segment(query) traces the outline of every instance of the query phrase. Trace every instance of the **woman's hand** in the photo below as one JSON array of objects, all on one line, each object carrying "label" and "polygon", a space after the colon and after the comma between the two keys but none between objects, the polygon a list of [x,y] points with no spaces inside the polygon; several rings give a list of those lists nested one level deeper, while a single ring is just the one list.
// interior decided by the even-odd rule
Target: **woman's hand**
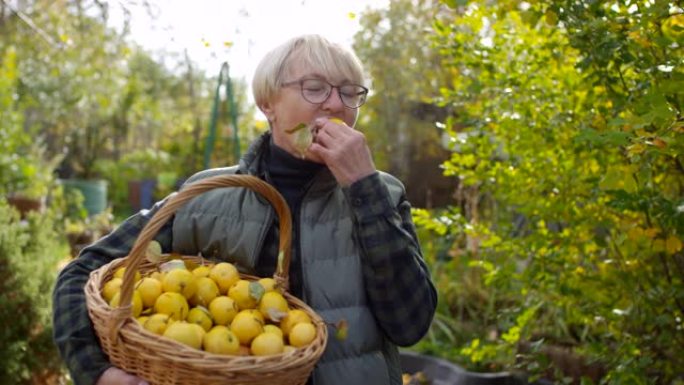
[{"label": "woman's hand", "polygon": [[97,381],[96,385],[149,385],[148,382],[136,376],[130,374],[118,368],[114,367],[111,367],[106,370],[103,373]]},{"label": "woman's hand", "polygon": [[314,143],[309,147],[309,151],[320,157],[331,171],[340,185],[347,186],[369,175],[373,174],[376,170],[364,134],[335,119],[321,118],[315,121],[315,134]]}]

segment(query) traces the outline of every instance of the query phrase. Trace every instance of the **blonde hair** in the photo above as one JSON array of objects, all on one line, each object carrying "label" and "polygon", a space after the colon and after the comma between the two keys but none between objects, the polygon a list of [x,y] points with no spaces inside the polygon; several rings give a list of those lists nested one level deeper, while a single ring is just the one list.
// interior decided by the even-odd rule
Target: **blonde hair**
[{"label": "blonde hair", "polygon": [[285,80],[292,80],[282,78],[288,75],[294,59],[300,64],[306,65],[331,78],[344,78],[353,83],[362,85],[366,84],[362,64],[356,55],[351,51],[338,44],[334,43],[319,35],[302,35],[291,39],[272,50],[264,56],[256,68],[252,83],[253,96],[258,107],[272,100]]}]

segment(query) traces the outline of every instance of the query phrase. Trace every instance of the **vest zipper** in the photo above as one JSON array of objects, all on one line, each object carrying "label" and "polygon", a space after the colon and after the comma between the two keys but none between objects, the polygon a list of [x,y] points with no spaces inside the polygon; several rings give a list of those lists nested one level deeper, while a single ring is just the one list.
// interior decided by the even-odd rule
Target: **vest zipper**
[{"label": "vest zipper", "polygon": [[293,219],[297,229],[297,244],[295,245],[299,258],[299,266],[301,281],[301,300],[308,304],[308,297],[306,293],[308,286],[308,280],[305,276],[304,261],[304,256],[302,248],[302,223],[301,219],[307,199],[309,193],[319,177],[320,173],[313,177],[313,178],[309,184],[305,187],[305,191],[303,192],[299,207],[296,214],[297,217]]}]

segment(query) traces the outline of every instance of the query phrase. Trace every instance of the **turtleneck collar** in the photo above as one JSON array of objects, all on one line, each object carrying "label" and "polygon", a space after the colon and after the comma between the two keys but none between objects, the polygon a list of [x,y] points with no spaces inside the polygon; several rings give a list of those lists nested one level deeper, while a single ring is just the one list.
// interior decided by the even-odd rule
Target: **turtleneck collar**
[{"label": "turtleneck collar", "polygon": [[267,158],[267,164],[268,174],[272,182],[276,188],[285,198],[292,209],[298,206],[301,199],[302,195],[317,172],[322,169],[324,165],[295,157],[276,145],[271,137],[269,143],[269,155]]}]

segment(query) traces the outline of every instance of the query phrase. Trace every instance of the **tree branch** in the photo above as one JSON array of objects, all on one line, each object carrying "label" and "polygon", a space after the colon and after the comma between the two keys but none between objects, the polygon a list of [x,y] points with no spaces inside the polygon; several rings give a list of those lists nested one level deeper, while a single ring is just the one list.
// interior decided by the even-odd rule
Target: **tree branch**
[{"label": "tree branch", "polygon": [[33,30],[46,42],[52,47],[56,48],[61,49],[61,45],[54,40],[42,29],[33,22],[27,15],[15,8],[8,2],[5,0],[0,0],[10,11],[14,13],[26,24]]}]

